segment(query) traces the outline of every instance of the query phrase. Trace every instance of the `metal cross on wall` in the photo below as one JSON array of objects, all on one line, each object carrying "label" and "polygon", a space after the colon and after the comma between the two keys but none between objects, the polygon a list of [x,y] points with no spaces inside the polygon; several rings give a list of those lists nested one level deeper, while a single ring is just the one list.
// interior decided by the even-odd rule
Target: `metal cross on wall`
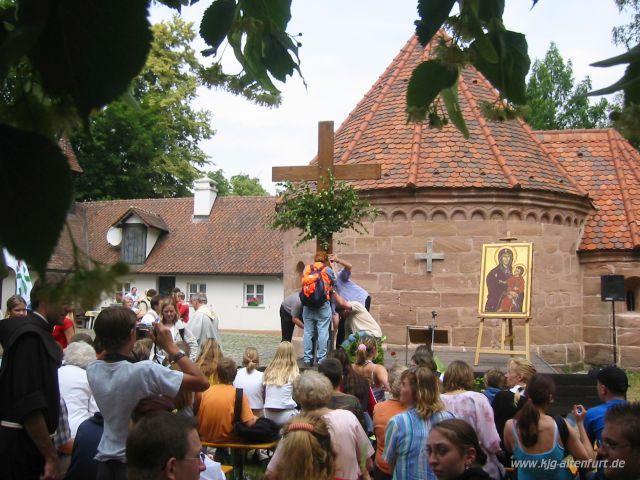
[{"label": "metal cross on wall", "polygon": [[[335,180],[350,180],[381,179],[381,164],[348,164],[334,165],[334,126],[333,121],[321,121],[318,125],[318,158],[317,165],[272,167],[272,181],[276,182],[283,181],[317,181],[319,190],[327,189],[329,181],[328,173],[331,172]],[[329,254],[332,250],[332,239],[329,238]],[[319,240],[317,240],[317,250],[321,250]]]},{"label": "metal cross on wall", "polygon": [[444,260],[446,254],[442,253],[433,253],[433,240],[429,240],[427,243],[427,249],[426,253],[415,253],[415,260],[426,260],[426,270],[428,273],[432,272],[433,260]]}]

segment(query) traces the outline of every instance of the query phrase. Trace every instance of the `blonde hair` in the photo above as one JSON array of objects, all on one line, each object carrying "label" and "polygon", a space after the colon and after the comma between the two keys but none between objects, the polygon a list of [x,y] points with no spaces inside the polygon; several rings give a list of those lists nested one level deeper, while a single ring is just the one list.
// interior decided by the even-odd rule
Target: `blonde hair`
[{"label": "blonde hair", "polygon": [[267,385],[271,384],[281,386],[294,380],[300,375],[292,344],[287,341],[282,341],[279,345],[274,357],[265,370],[263,378],[263,383]]},{"label": "blonde hair", "polygon": [[463,390],[473,390],[474,382],[474,376],[473,371],[469,365],[465,362],[460,360],[454,360],[446,369],[444,375],[443,387],[445,392],[449,392],[460,389]]},{"label": "blonde hair", "polygon": [[259,355],[258,350],[254,347],[247,347],[244,352],[243,356],[242,365],[247,368],[247,373],[250,373],[259,366]]},{"label": "blonde hair", "polygon": [[210,338],[205,341],[202,347],[201,351],[196,361],[196,364],[208,379],[210,385],[214,385],[218,383],[217,367],[218,363],[223,357],[222,350],[216,340]]},{"label": "blonde hair", "polygon": [[441,402],[438,386],[438,381],[433,372],[428,367],[417,367],[419,368],[407,370],[402,374],[401,379],[408,379],[413,392],[414,406],[417,413],[421,418],[426,420],[434,413],[446,410],[442,401]]},{"label": "blonde hair", "polygon": [[[367,360],[374,355],[377,347],[376,340],[372,337],[367,335],[360,338],[360,341],[357,349],[356,350],[356,358],[355,365],[364,365]],[[360,347],[360,345],[364,345],[365,348]]]},{"label": "blonde hair", "polygon": [[507,365],[508,371],[513,371],[522,376],[526,383],[532,377],[537,373],[535,366],[529,361],[525,359],[510,359]]},{"label": "blonde hair", "polygon": [[282,463],[277,473],[278,478],[285,480],[312,479],[317,480],[333,480],[335,472],[335,454],[332,449],[330,433],[328,426],[324,420],[318,416],[304,413],[294,417],[284,429],[284,433],[278,447],[286,460],[286,467]]},{"label": "blonde hair", "polygon": [[6,303],[6,307],[5,318],[8,318],[10,315],[10,310],[22,304],[26,309],[27,305],[27,304],[23,297],[19,295],[15,294],[8,298]]},{"label": "blonde hair", "polygon": [[153,342],[151,338],[144,338],[136,340],[131,351],[138,360],[148,360],[150,356],[153,346]]},{"label": "blonde hair", "polygon": [[390,390],[389,389],[392,398],[396,399],[399,397],[401,384],[402,373],[407,370],[407,366],[396,364],[389,369],[388,375],[388,379]]}]

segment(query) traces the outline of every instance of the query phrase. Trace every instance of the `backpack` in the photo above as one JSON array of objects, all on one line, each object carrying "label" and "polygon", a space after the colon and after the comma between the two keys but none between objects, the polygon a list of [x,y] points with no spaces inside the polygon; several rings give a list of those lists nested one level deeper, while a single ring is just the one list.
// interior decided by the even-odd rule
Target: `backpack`
[{"label": "backpack", "polygon": [[280,428],[274,421],[264,417],[259,417],[252,426],[246,426],[241,420],[241,416],[243,396],[243,388],[236,388],[235,393],[234,418],[234,433],[244,442],[252,444],[257,444],[270,443],[280,438],[279,434]]},{"label": "backpack", "polygon": [[331,285],[331,281],[326,271],[326,266],[319,262],[306,266],[301,280],[302,286],[300,294],[300,299],[303,306],[314,308],[318,308],[325,304],[329,299],[332,291]]}]

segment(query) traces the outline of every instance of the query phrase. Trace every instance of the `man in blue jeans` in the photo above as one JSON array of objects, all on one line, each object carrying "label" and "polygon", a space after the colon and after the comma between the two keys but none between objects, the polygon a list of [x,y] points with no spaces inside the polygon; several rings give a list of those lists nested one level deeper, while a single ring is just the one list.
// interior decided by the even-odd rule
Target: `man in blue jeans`
[{"label": "man in blue jeans", "polygon": [[304,333],[303,337],[304,355],[303,359],[305,366],[311,366],[313,363],[313,336],[316,329],[318,333],[317,350],[317,362],[320,362],[326,356],[327,352],[332,314],[330,299],[335,285],[336,279],[333,270],[327,266],[328,256],[326,252],[322,251],[318,251],[314,257],[314,264],[306,267],[303,276],[309,273],[313,267],[321,272],[321,275],[325,284],[325,290],[327,293],[327,298],[319,307],[315,307],[304,306],[302,315],[304,323]]}]

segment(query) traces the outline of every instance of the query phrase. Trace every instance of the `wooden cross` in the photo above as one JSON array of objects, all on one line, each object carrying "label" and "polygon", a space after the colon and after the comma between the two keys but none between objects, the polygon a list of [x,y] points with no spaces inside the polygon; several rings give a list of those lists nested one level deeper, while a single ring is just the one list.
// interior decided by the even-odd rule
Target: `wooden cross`
[{"label": "wooden cross", "polygon": [[427,243],[427,253],[415,253],[415,259],[420,260],[426,260],[427,264],[426,267],[426,271],[430,273],[432,270],[433,264],[433,260],[444,260],[446,254],[442,253],[433,253],[433,240],[429,240]]},{"label": "wooden cross", "polygon": [[[272,181],[276,182],[285,181],[318,181],[318,190],[326,190],[329,185],[329,171],[335,180],[354,180],[381,179],[381,168],[380,164],[334,165],[334,121],[321,121],[318,125],[318,146],[317,165],[272,167]],[[332,238],[329,238],[329,253],[332,253]],[[319,239],[317,239],[317,251],[322,250]]]}]

